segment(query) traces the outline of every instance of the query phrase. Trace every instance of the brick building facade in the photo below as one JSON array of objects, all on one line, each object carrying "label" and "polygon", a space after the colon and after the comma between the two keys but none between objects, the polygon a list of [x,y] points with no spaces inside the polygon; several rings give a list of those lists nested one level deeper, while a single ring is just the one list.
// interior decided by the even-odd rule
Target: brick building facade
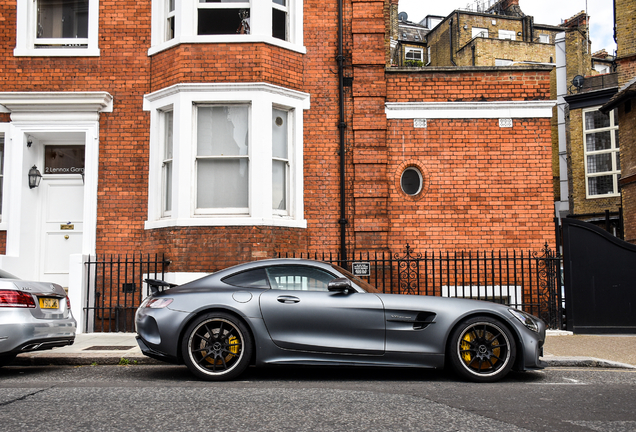
[{"label": "brick building facade", "polygon": [[[547,242],[553,245],[550,116],[550,67],[531,65],[514,68],[465,67],[418,70],[387,67],[390,1],[363,0],[319,1],[276,0],[226,4],[209,2],[65,0],[61,3],[75,10],[76,27],[59,30],[49,25],[62,10],[52,8],[49,19],[36,9],[36,2],[2,2],[0,128],[4,154],[0,266],[25,278],[52,280],[76,290],[68,280],[69,256],[111,253],[165,253],[171,260],[169,279],[175,282],[236,263],[274,256],[277,252],[398,251],[407,243],[420,250],[511,248],[537,250]],[[34,165],[43,176],[38,188],[29,188],[26,175]],[[40,20],[43,32],[29,24]]]}]

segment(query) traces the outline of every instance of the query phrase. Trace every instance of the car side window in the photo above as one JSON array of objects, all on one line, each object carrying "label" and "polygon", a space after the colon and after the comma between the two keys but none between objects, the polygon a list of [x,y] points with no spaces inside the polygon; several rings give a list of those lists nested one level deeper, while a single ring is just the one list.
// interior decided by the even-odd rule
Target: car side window
[{"label": "car side window", "polygon": [[251,288],[264,288],[269,289],[270,287],[266,273],[264,268],[257,268],[232,275],[225,278],[222,281],[227,284],[238,287]]},{"label": "car side window", "polygon": [[272,289],[289,290],[318,291],[328,291],[328,283],[337,277],[332,274],[323,270],[307,266],[289,265],[283,265],[268,267],[266,271]]}]

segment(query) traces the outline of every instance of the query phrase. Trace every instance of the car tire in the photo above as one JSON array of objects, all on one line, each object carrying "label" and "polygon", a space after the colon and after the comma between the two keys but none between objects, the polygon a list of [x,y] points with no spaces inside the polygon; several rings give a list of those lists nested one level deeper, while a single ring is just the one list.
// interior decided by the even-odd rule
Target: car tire
[{"label": "car tire", "polygon": [[199,317],[188,326],[181,343],[183,358],[184,362],[191,372],[198,377],[205,380],[230,380],[236,378],[248,367],[252,355],[253,345],[251,334],[243,322],[235,316],[220,312],[206,314]]},{"label": "car tire", "polygon": [[500,321],[492,317],[482,316],[468,319],[460,323],[451,334],[448,350],[449,360],[455,372],[463,378],[475,382],[495,382],[506,376],[513,366],[516,356],[516,348],[514,338],[506,326]]}]

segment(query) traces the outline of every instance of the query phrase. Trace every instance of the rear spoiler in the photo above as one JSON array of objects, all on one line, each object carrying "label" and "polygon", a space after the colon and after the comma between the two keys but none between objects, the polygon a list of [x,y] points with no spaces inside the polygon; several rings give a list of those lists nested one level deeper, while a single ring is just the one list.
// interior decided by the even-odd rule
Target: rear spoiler
[{"label": "rear spoiler", "polygon": [[177,284],[174,284],[166,282],[162,280],[152,279],[145,279],[145,281],[148,285],[151,291],[152,295],[154,295],[162,291],[167,288],[171,288],[177,286]]}]

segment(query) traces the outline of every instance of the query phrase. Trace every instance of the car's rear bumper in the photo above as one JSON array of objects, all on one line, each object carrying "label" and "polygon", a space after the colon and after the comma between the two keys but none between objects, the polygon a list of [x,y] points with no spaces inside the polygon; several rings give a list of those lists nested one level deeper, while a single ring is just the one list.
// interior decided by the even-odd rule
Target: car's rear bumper
[{"label": "car's rear bumper", "polygon": [[141,337],[137,336],[137,342],[143,354],[149,357],[157,360],[175,364],[179,364],[180,363],[178,358],[166,354],[155,350],[149,347],[147,343]]},{"label": "car's rear bumper", "polygon": [[39,319],[24,315],[21,319],[4,320],[0,321],[0,354],[18,354],[24,352],[46,350],[58,347],[70,345],[74,343],[77,326],[75,319],[70,316],[66,318],[56,319]]}]

